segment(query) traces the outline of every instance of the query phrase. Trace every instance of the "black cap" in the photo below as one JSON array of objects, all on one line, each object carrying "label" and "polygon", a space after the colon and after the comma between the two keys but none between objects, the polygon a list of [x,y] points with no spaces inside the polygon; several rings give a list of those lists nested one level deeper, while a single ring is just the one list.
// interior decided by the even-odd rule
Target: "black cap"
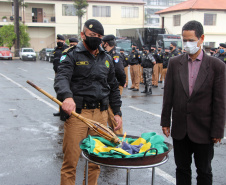
[{"label": "black cap", "polygon": [[219,45],[224,48],[226,48],[226,44],[222,43],[219,44]]},{"label": "black cap", "polygon": [[216,51],[216,48],[212,48],[209,50]]},{"label": "black cap", "polygon": [[160,45],[158,48],[162,48]]},{"label": "black cap", "polygon": [[180,47],[177,48],[180,50],[182,50],[182,48]]},{"label": "black cap", "polygon": [[135,50],[137,48],[133,47],[132,50]]},{"label": "black cap", "polygon": [[131,45],[136,46],[138,46],[134,43]]},{"label": "black cap", "polygon": [[120,49],[120,51],[124,51],[124,49]]},{"label": "black cap", "polygon": [[104,36],[102,40],[105,41],[114,40],[115,38],[115,36],[113,35],[108,35]]},{"label": "black cap", "polygon": [[90,19],[85,22],[85,26],[90,30],[94,32],[103,36],[104,34],[104,29],[102,25],[98,20],[94,19]]},{"label": "black cap", "polygon": [[170,50],[170,47],[166,47],[164,48]]},{"label": "black cap", "polygon": [[72,43],[70,42],[74,42],[78,43],[79,42],[77,38],[69,38],[69,42]]},{"label": "black cap", "polygon": [[60,40],[65,40],[65,39],[62,35],[58,34],[57,35],[57,39]]},{"label": "black cap", "polygon": [[149,48],[147,47],[145,47],[144,50],[149,50]]},{"label": "black cap", "polygon": [[156,46],[155,45],[151,45],[151,47],[156,48]]},{"label": "black cap", "polygon": [[177,46],[176,42],[171,42],[172,45],[176,47]]}]

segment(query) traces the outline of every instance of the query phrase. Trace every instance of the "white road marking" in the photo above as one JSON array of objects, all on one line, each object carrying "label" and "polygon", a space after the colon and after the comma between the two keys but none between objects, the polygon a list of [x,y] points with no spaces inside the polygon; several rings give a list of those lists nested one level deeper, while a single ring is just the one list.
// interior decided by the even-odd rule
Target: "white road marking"
[{"label": "white road marking", "polygon": [[160,118],[161,116],[157,114],[152,113],[148,111],[142,110],[144,109],[137,108],[133,106],[128,106],[131,108],[145,113],[155,116]]},{"label": "white road marking", "polygon": [[58,111],[59,111],[59,107],[57,107],[46,101],[40,97],[29,90],[25,87],[16,82],[4,75],[0,73],[0,75],[13,83],[24,90],[28,92],[28,93],[39,101],[40,101],[44,103],[50,107]]},{"label": "white road marking", "polygon": [[53,69],[43,68],[46,70],[53,71]]},{"label": "white road marking", "polygon": [[[176,184],[176,179],[172,176],[164,171],[156,167],[155,170],[156,168],[156,174],[162,177],[168,181],[173,184]],[[139,111],[155,116],[160,118],[161,116],[157,114],[141,109],[133,106],[129,106],[129,107],[138,111]],[[149,169],[147,169],[151,171],[153,170]]]},{"label": "white road marking", "polygon": [[17,68],[17,69],[27,72],[27,70],[21,68]]},{"label": "white road marking", "polygon": [[15,111],[17,109],[8,109],[11,111]]},{"label": "white road marking", "polygon": [[50,78],[48,78],[49,80],[54,81],[54,79]]},{"label": "white road marking", "polygon": [[3,63],[8,65],[8,63],[4,62]]}]

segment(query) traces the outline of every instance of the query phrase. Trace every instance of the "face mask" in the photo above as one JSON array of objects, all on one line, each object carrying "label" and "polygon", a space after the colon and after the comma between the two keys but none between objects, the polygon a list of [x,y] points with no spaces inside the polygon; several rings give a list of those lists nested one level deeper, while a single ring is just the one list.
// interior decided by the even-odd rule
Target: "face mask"
[{"label": "face mask", "polygon": [[224,49],[220,49],[219,52],[221,54],[225,52]]},{"label": "face mask", "polygon": [[210,52],[211,56],[213,55],[213,52]]},{"label": "face mask", "polygon": [[158,50],[159,53],[161,50]]},{"label": "face mask", "polygon": [[100,38],[96,37],[89,37],[85,35],[86,36],[86,40],[84,40],[84,41],[88,47],[92,50],[96,50],[98,48],[102,41]]},{"label": "face mask", "polygon": [[174,47],[170,47],[170,50],[174,49],[172,48]]},{"label": "face mask", "polygon": [[169,52],[166,52],[164,53],[169,54]]},{"label": "face mask", "polygon": [[188,54],[194,54],[198,52],[200,48],[201,47],[197,47],[197,45],[198,41],[196,42],[184,42],[183,44],[184,48]]},{"label": "face mask", "polygon": [[102,44],[102,47],[105,51],[106,49],[105,44],[106,43]]},{"label": "face mask", "polygon": [[147,54],[147,51],[144,51],[144,54]]},{"label": "face mask", "polygon": [[62,42],[57,42],[57,46],[60,47],[62,47],[64,43]]},{"label": "face mask", "polygon": [[151,51],[154,51],[154,49],[151,49]]}]

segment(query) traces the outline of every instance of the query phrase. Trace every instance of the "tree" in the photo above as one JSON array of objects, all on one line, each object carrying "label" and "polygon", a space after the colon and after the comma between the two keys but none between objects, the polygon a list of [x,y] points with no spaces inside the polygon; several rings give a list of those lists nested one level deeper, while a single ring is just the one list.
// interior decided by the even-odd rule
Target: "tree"
[{"label": "tree", "polygon": [[[15,33],[14,30],[14,25],[12,24],[8,25],[4,25],[4,26],[0,28],[0,45],[2,45],[6,46],[10,48],[13,46],[14,46],[16,39],[17,38]],[[20,32],[20,36],[19,34],[20,39],[20,43],[21,47],[29,47],[30,44],[29,43],[30,38],[28,33],[26,32],[27,28],[27,26],[20,24],[19,28]]]},{"label": "tree", "polygon": [[78,38],[81,39],[80,36],[81,29],[82,23],[82,18],[83,16],[86,12],[87,11],[83,9],[86,9],[88,6],[87,0],[73,0],[75,4],[74,5],[76,10],[76,14],[78,17]]}]

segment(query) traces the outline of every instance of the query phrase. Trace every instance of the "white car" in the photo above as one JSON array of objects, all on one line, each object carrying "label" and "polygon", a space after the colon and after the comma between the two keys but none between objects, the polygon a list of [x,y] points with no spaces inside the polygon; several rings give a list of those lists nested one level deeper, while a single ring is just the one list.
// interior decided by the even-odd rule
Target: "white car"
[{"label": "white car", "polygon": [[35,51],[31,48],[21,48],[21,50],[19,54],[21,60],[31,60],[36,61],[36,55]]}]

